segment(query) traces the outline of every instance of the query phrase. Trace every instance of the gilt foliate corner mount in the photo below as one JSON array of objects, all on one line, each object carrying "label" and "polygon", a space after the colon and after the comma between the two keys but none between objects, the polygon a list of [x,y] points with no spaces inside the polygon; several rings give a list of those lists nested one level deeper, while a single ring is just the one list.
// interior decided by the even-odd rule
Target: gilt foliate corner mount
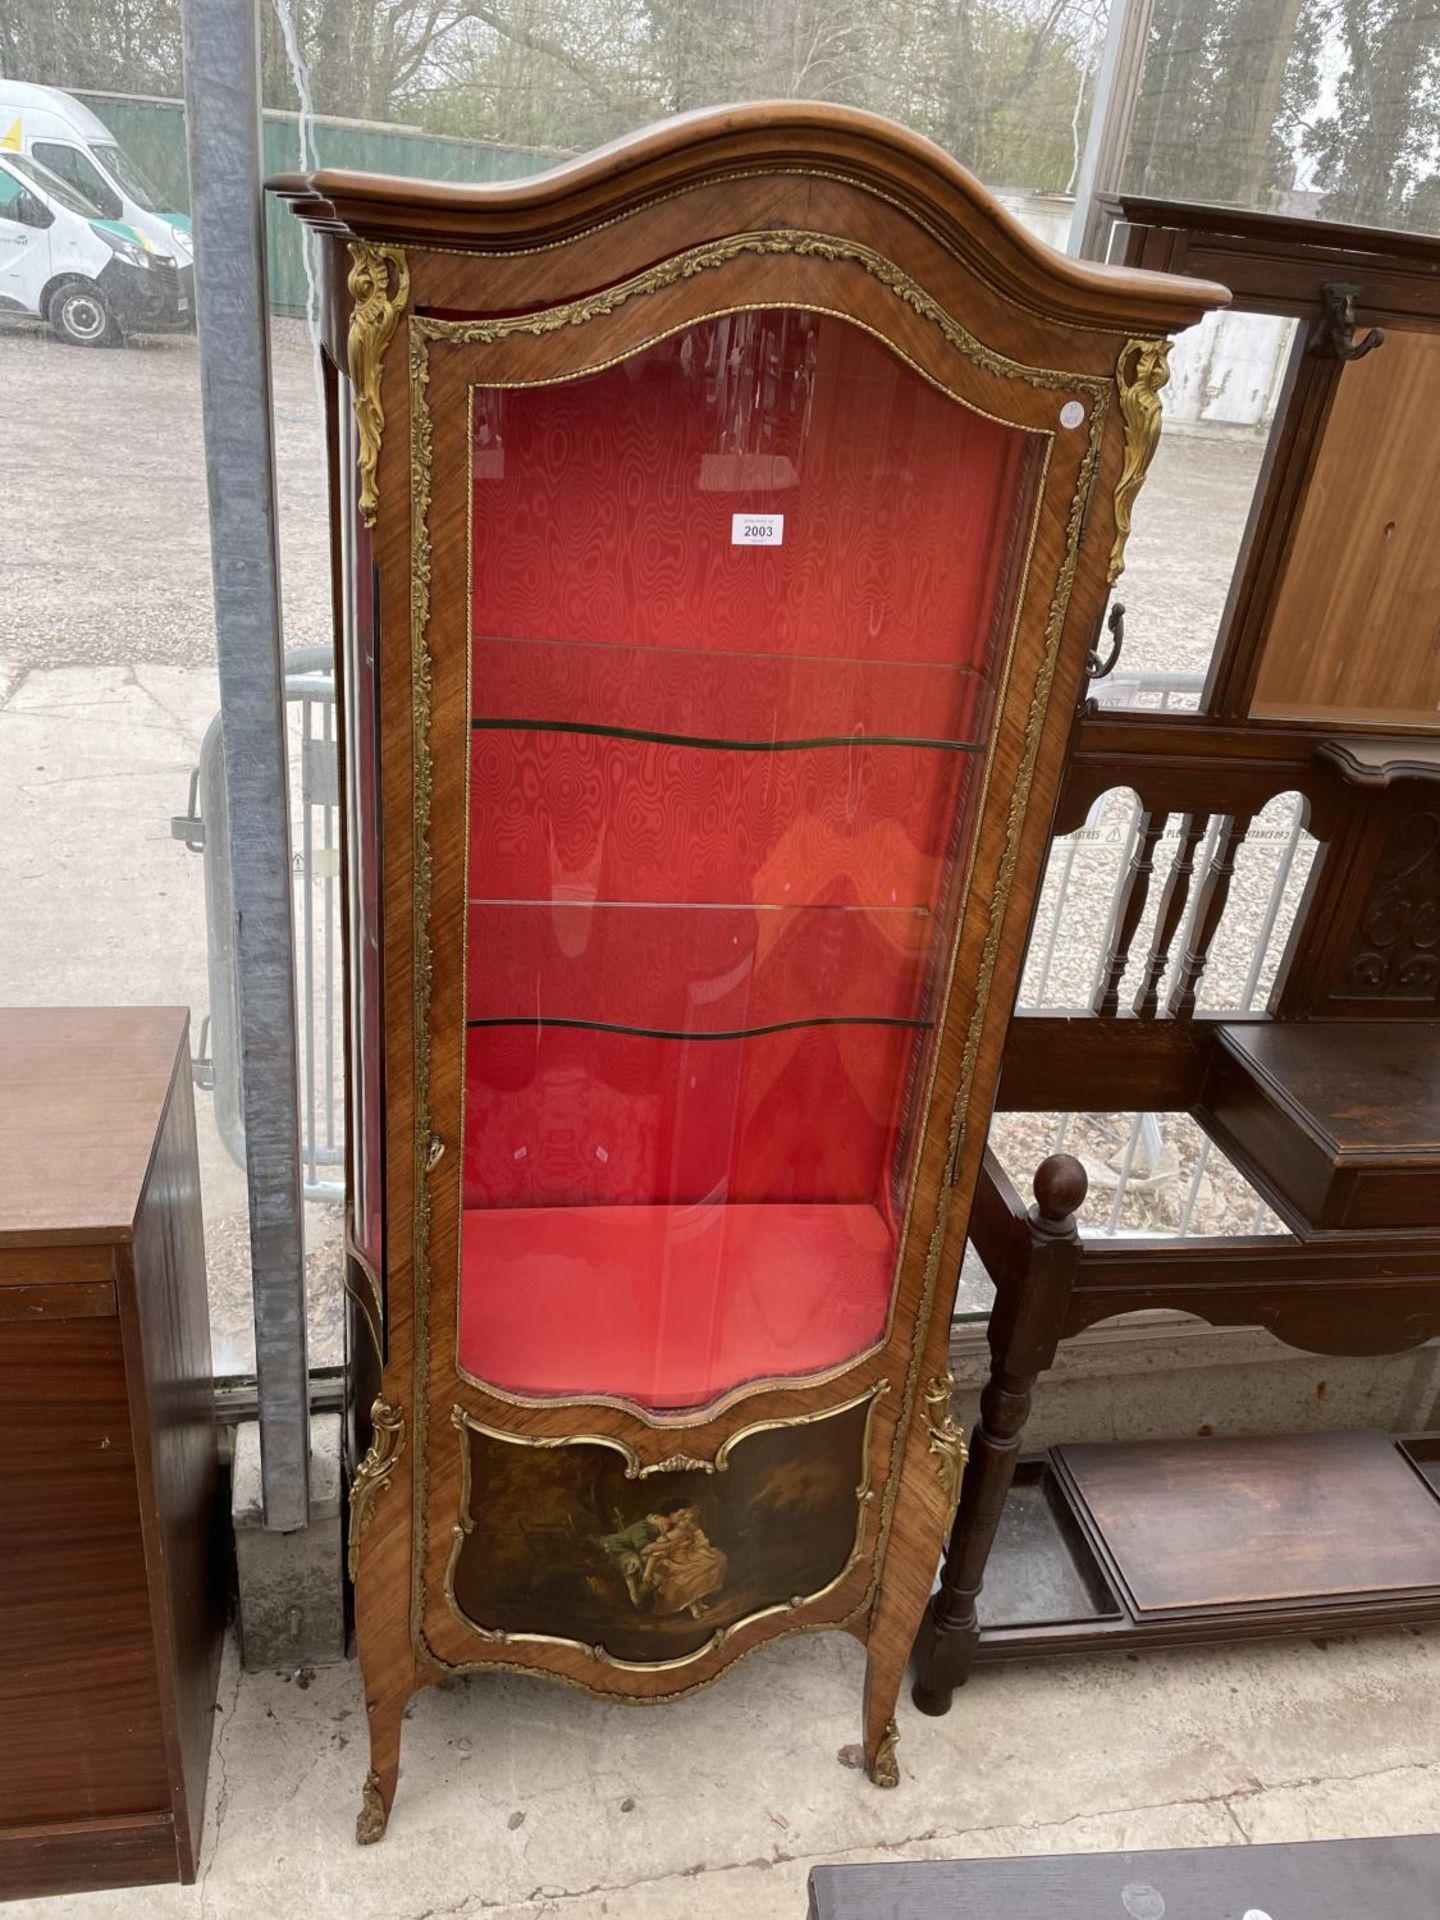
[{"label": "gilt foliate corner mount", "polygon": [[375,526],[379,500],[378,468],[385,418],[380,391],[386,349],[397,328],[409,294],[409,266],[403,249],[353,239],[348,245],[352,261],[347,283],[351,302],[347,358],[358,439],[359,509],[367,528]]},{"label": "gilt foliate corner mount", "polygon": [[1131,529],[1134,505],[1157,450],[1163,421],[1163,407],[1160,395],[1169,380],[1172,342],[1167,338],[1127,341],[1117,363],[1116,385],[1124,428],[1124,463],[1115,488],[1113,513],[1115,528],[1107,575],[1108,583],[1113,587],[1124,571],[1126,546]]}]

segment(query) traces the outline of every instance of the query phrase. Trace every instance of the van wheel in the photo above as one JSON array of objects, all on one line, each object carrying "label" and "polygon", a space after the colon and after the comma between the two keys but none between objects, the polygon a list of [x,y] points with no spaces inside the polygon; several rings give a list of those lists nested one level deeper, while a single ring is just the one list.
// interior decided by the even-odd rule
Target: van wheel
[{"label": "van wheel", "polygon": [[70,344],[90,347],[120,344],[122,337],[121,330],[99,289],[88,283],[78,282],[60,288],[52,298],[49,309],[50,322],[60,338]]}]

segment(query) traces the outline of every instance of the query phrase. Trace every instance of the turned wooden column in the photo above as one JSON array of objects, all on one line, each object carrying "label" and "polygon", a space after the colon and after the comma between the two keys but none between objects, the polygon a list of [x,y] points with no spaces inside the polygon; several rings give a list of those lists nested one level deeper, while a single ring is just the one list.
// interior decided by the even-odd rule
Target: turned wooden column
[{"label": "turned wooden column", "polygon": [[1084,1167],[1072,1155],[1056,1154],[1042,1162],[1032,1181],[1036,1203],[1028,1210],[1029,1258],[1023,1270],[994,1276],[998,1292],[988,1331],[992,1360],[941,1577],[916,1639],[914,1703],[923,1712],[939,1716],[949,1711],[954,1691],[969,1677],[979,1640],[978,1602],[986,1566],[1015,1469],[1037,1376],[1052,1362],[1063,1327],[1081,1251],[1076,1215],[1089,1187]]}]

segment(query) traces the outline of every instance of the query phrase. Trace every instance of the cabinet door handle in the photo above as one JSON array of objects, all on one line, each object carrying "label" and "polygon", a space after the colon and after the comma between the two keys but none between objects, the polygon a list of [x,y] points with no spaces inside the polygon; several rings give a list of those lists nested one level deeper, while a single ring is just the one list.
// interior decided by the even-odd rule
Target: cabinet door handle
[{"label": "cabinet door handle", "polygon": [[438,1132],[431,1132],[429,1139],[426,1166],[427,1173],[433,1171],[439,1163],[445,1151],[445,1141]]}]

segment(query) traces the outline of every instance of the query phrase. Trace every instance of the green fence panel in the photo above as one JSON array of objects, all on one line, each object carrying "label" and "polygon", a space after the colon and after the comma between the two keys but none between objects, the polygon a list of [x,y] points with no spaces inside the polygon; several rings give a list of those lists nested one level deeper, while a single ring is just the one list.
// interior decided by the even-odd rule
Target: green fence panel
[{"label": "green fence panel", "polygon": [[102,94],[77,93],[73,95],[105,123],[121,148],[157,190],[168,207],[181,212],[188,212],[189,194],[183,107],[181,102]]},{"label": "green fence panel", "polygon": [[[325,117],[311,122],[312,148],[318,165],[432,180],[482,182],[519,177],[553,167],[561,156],[546,151],[429,135],[417,131]],[[107,125],[118,143],[175,210],[188,211],[189,203],[183,104],[177,101],[95,93],[75,94]],[[272,201],[267,204],[267,247],[270,306],[273,313],[295,315],[306,312],[308,288],[301,225],[287,209]],[[268,110],[264,118],[264,159],[267,173],[293,172],[301,166],[298,116]]]}]

